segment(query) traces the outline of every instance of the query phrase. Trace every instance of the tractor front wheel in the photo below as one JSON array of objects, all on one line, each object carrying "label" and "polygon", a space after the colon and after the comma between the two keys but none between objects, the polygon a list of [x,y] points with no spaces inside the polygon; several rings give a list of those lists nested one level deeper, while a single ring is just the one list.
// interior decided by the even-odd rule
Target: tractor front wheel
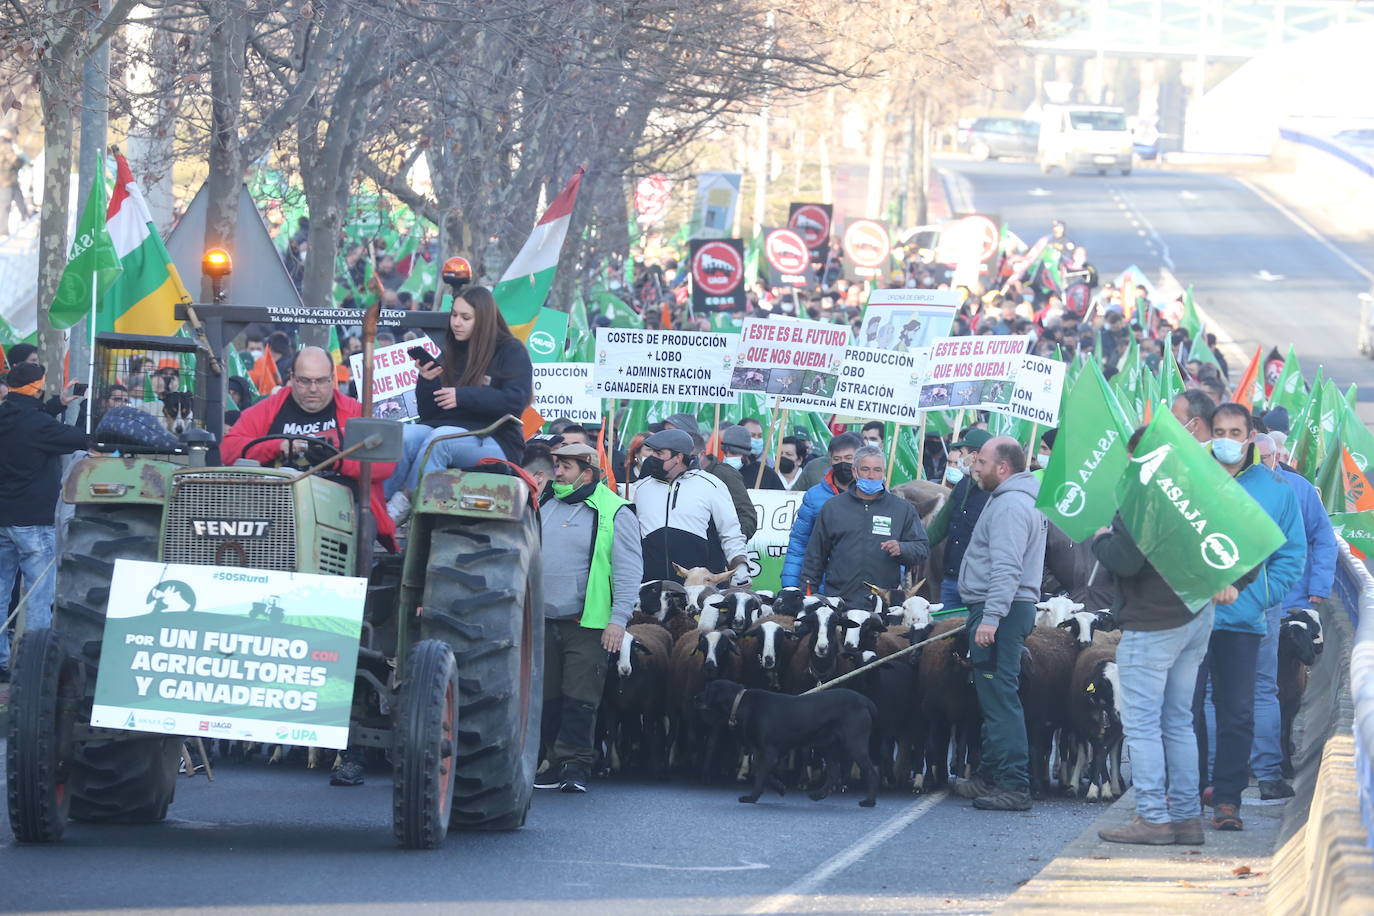
[{"label": "tractor front wheel", "polygon": [[458,721],[458,672],[451,648],[440,640],[426,639],[412,647],[395,712],[393,767],[393,817],[395,836],[403,846],[413,849],[432,849],[441,844],[447,835],[453,802]]},{"label": "tractor front wheel", "polygon": [[79,746],[74,756],[71,775],[72,797],[71,815],[74,820],[126,824],[149,824],[163,821],[174,796],[182,742],[180,738],[152,735],[112,740],[91,740]]},{"label": "tractor front wheel", "polygon": [[68,790],[68,771],[75,706],[80,698],[76,665],[63,650],[58,637],[50,628],[27,631],[19,645],[13,677],[6,755],[8,805],[12,831],[21,843],[57,842],[62,837],[72,800]]}]

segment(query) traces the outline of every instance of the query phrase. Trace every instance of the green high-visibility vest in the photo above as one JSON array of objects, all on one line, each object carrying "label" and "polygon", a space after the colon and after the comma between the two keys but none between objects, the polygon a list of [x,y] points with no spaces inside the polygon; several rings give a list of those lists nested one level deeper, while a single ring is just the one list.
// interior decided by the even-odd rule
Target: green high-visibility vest
[{"label": "green high-visibility vest", "polygon": [[584,502],[597,514],[596,532],[593,542],[583,613],[579,619],[580,626],[593,629],[604,629],[610,621],[613,587],[612,553],[614,536],[614,520],[619,509],[632,504],[604,485],[597,485]]}]

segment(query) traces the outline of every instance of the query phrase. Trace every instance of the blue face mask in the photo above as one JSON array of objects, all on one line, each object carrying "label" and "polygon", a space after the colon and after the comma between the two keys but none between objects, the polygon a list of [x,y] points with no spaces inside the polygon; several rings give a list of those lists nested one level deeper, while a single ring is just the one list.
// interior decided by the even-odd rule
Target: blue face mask
[{"label": "blue face mask", "polygon": [[1243,452],[1243,443],[1229,438],[1216,438],[1211,441],[1212,453],[1216,459],[1224,464],[1231,465],[1238,464],[1241,460]]},{"label": "blue face mask", "polygon": [[965,477],[964,472],[954,465],[947,465],[945,473],[945,477],[946,481],[952,484],[957,484]]},{"label": "blue face mask", "polygon": [[760,437],[751,437],[751,454],[758,455],[762,453],[764,445],[764,440]]},{"label": "blue face mask", "polygon": [[868,495],[873,495],[881,492],[885,486],[883,479],[875,479],[857,478],[855,482],[859,491]]},{"label": "blue face mask", "polygon": [[741,469],[743,464],[743,458],[740,456],[727,456],[722,459],[723,463],[737,470]]}]

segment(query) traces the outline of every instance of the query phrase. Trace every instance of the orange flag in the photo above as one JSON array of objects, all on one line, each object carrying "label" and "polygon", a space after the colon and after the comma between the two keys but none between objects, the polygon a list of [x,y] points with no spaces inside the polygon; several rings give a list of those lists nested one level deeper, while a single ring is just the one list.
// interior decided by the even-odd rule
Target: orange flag
[{"label": "orange flag", "polygon": [[598,431],[597,442],[597,449],[603,471],[603,480],[612,491],[616,491],[617,483],[613,466],[605,447],[605,436],[607,423],[603,422]]},{"label": "orange flag", "polygon": [[522,414],[521,419],[524,437],[528,439],[538,434],[545,421],[541,414],[532,406],[526,408]]},{"label": "orange flag", "polygon": [[1259,372],[1261,357],[1261,348],[1257,346],[1255,353],[1236,387],[1232,400],[1247,407],[1247,409],[1253,410],[1255,391]]},{"label": "orange flag", "polygon": [[1359,512],[1374,509],[1374,493],[1368,485],[1366,477],[1355,462],[1348,449],[1342,447],[1341,456],[1345,481],[1346,512]]},{"label": "orange flag", "polygon": [[258,392],[265,396],[275,391],[282,383],[279,377],[275,360],[270,350],[264,350],[248,373]]}]

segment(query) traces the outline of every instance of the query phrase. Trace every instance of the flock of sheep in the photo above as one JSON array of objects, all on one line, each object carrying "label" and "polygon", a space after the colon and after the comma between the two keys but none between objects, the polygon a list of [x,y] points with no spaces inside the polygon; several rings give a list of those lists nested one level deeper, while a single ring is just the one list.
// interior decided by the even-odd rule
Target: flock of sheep
[{"label": "flock of sheep", "polygon": [[[843,685],[868,697],[877,709],[870,742],[884,785],[925,793],[947,785],[951,774],[967,777],[977,766],[981,713],[972,682],[964,615],[937,619],[942,608],[917,595],[872,586],[871,601],[862,607],[845,606],[843,601],[786,588],[776,593],[738,588],[717,589],[729,575],[677,568],[685,584],[664,580],[643,583],[636,611],[608,668],[598,731],[602,773],[633,772],[661,778],[679,770],[709,781],[742,780],[749,769],[748,755],[723,724],[703,715],[696,700],[712,680],[735,681],[748,688],[798,695],[856,671]],[[1081,604],[1059,595],[1037,604],[1037,622],[1023,649],[1019,691],[1026,719],[1032,790],[1039,798],[1053,790],[1109,801],[1123,792],[1120,678],[1115,657],[1121,634],[1109,610],[1086,611]],[[1286,768],[1291,724],[1311,665],[1322,641],[1316,611],[1295,611],[1285,619],[1280,644],[1280,679]],[[782,778],[803,786],[817,777],[811,759],[796,758]],[[888,663],[873,664],[916,644],[943,636]]]}]

